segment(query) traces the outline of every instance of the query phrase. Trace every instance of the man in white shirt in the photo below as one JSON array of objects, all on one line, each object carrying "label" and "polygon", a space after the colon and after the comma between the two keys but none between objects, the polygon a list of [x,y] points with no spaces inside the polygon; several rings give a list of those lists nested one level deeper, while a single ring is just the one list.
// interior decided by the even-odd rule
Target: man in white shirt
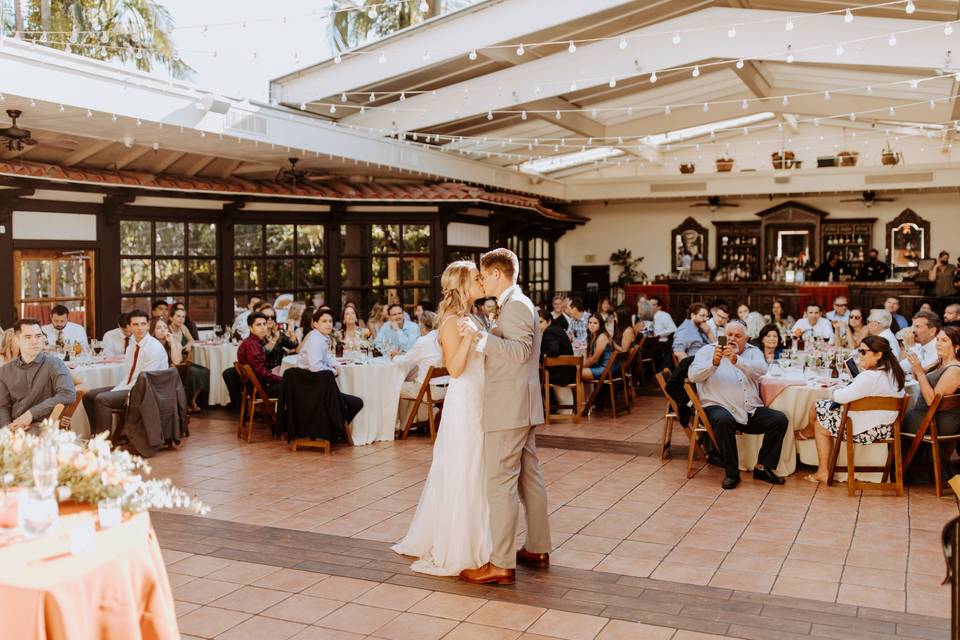
[{"label": "man in white shirt", "polygon": [[248,316],[261,301],[262,299],[259,295],[253,294],[249,296],[247,308],[237,316],[233,325],[233,330],[245,338],[251,333],[247,321]]},{"label": "man in white shirt", "polygon": [[51,323],[43,326],[42,330],[46,336],[48,344],[51,348],[62,347],[72,343],[79,343],[86,347],[88,346],[88,339],[85,329],[80,325],[69,321],[69,311],[65,305],[55,305],[51,312]]},{"label": "man in white shirt", "polygon": [[872,309],[869,314],[867,322],[867,327],[869,335],[876,335],[885,338],[890,345],[895,358],[900,360],[900,349],[898,340],[895,335],[890,329],[892,322],[892,316],[889,311],[882,309]]},{"label": "man in white shirt", "polygon": [[834,332],[833,327],[830,321],[822,317],[820,306],[814,302],[807,305],[804,317],[799,319],[793,326],[793,332],[796,337],[802,337],[806,340],[813,338],[822,338],[831,344],[834,342]]},{"label": "man in white shirt", "polygon": [[662,309],[661,301],[657,296],[652,296],[648,298],[654,310],[654,319],[653,317],[654,328],[653,332],[659,342],[669,342],[672,336],[676,332],[677,327],[670,314]]},{"label": "man in white shirt", "polygon": [[[401,388],[399,415],[401,425],[405,424],[417,396],[430,367],[440,367],[442,362],[442,354],[438,340],[438,332],[435,328],[437,317],[435,313],[425,311],[421,315],[419,324],[421,335],[408,352],[396,356],[393,361],[404,369],[406,376]],[[431,395],[435,400],[445,397],[446,383],[438,377],[437,384],[431,383]],[[428,420],[427,405],[421,405],[418,411],[417,420],[422,421]]]},{"label": "man in white shirt", "polygon": [[169,368],[169,360],[163,345],[148,333],[149,322],[147,313],[139,310],[133,310],[128,315],[133,339],[127,349],[124,369],[120,383],[113,387],[104,387],[90,391],[83,397],[83,404],[88,417],[91,421],[91,435],[104,431],[110,431],[112,424],[112,410],[121,409],[139,374],[146,371],[155,371]]},{"label": "man in white shirt", "polygon": [[[905,347],[917,355],[923,369],[927,370],[936,365],[939,360],[936,350],[936,337],[941,327],[939,315],[929,311],[920,311],[912,317],[912,326],[902,331]],[[899,362],[905,372],[911,372],[912,368],[908,360],[905,358]]]},{"label": "man in white shirt", "polygon": [[844,296],[838,296],[833,303],[833,309],[826,314],[827,321],[830,321],[832,326],[839,329],[841,337],[845,336],[849,320],[849,306],[848,299]]},{"label": "man in white shirt", "polygon": [[125,354],[131,340],[131,334],[129,316],[125,313],[121,313],[118,318],[117,323],[117,327],[106,332],[103,338],[103,353],[107,356],[120,356]]},{"label": "man in white shirt", "polygon": [[706,322],[713,336],[718,336],[724,333],[724,328],[729,321],[730,317],[729,311],[726,305],[722,304],[711,308],[711,318]]}]

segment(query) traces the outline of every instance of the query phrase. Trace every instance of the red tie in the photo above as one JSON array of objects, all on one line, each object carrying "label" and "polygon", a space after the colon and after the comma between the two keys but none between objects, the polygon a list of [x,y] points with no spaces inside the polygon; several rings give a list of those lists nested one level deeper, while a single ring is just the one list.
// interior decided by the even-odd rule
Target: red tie
[{"label": "red tie", "polygon": [[124,352],[126,351],[129,345],[130,336],[125,336],[124,341]]},{"label": "red tie", "polygon": [[134,356],[133,361],[128,379],[126,383],[127,385],[131,384],[135,373],[140,350],[140,346],[138,343],[135,348]]}]

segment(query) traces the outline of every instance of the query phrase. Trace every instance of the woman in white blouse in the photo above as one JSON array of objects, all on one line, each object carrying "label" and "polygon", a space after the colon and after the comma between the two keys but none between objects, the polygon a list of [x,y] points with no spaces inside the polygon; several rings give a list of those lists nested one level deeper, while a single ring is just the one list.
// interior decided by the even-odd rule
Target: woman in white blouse
[{"label": "woman in white blouse", "polygon": [[312,317],[312,326],[313,330],[308,333],[302,344],[298,353],[298,368],[307,369],[313,372],[330,371],[336,374],[337,370],[336,362],[330,348],[330,337],[333,331],[334,323],[332,312],[326,307],[315,311]]},{"label": "woman in white blouse", "polygon": [[[815,404],[815,418],[811,416],[814,430],[819,466],[816,473],[806,476],[807,481],[826,483],[833,441],[840,431],[841,406],[866,397],[904,397],[905,375],[887,340],[880,336],[867,336],[859,347],[859,366],[861,371],[847,387],[835,389],[832,400],[818,400]],[[857,444],[869,444],[879,440],[889,439],[892,435],[892,425],[896,418],[897,411],[859,411],[849,413],[852,425],[853,442]]]}]

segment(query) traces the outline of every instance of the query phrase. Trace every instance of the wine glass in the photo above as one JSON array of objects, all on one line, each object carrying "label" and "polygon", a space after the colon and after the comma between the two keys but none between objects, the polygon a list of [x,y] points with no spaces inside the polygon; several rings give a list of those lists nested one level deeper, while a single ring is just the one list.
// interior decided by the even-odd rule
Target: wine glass
[{"label": "wine glass", "polygon": [[57,449],[49,443],[40,443],[33,449],[31,457],[31,468],[35,489],[43,499],[52,497],[57,484],[59,467],[57,460]]},{"label": "wine glass", "polygon": [[96,356],[100,356],[104,349],[103,343],[98,340],[93,340],[91,344],[93,351]]}]

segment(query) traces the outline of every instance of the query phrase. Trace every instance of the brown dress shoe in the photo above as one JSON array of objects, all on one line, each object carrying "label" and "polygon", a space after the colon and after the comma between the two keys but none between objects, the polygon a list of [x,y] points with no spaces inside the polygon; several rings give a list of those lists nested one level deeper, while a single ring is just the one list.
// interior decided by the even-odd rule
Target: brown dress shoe
[{"label": "brown dress shoe", "polygon": [[517,562],[520,564],[542,568],[549,568],[549,553],[536,553],[528,551],[524,548],[522,548],[517,551],[516,556]]},{"label": "brown dress shoe", "polygon": [[511,585],[515,583],[515,570],[499,568],[489,562],[484,565],[476,569],[466,569],[460,573],[460,578],[465,581],[474,584],[488,584]]}]

